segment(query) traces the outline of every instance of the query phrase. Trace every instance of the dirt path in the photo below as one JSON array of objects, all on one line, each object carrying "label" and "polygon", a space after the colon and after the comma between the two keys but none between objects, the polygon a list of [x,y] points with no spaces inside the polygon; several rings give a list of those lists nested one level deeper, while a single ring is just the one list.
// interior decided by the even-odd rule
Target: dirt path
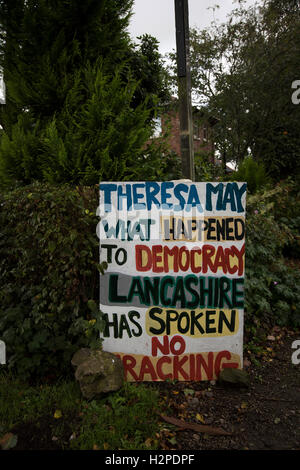
[{"label": "dirt path", "polygon": [[199,383],[155,384],[160,388],[161,394],[166,395],[170,401],[171,411],[168,415],[188,423],[204,424],[219,428],[228,432],[229,436],[212,435],[192,430],[177,430],[172,432],[166,422],[166,428],[161,431],[161,443],[163,449],[198,450],[215,450],[219,449],[234,450],[300,450],[300,365],[292,364],[291,357],[294,350],[290,347],[295,339],[300,339],[300,335],[288,331],[280,341],[269,341],[261,360],[261,365],[250,364],[247,369],[250,379],[250,388],[239,388],[212,383]]}]

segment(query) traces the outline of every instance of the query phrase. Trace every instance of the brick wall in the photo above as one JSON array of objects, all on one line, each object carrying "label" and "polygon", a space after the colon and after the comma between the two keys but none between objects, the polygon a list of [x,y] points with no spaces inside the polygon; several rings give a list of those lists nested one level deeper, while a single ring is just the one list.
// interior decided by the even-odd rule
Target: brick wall
[{"label": "brick wall", "polygon": [[[163,133],[168,130],[169,131],[168,142],[171,149],[179,155],[181,154],[180,145],[180,126],[179,113],[175,110],[166,112],[161,119],[162,134]],[[199,150],[210,152],[212,155],[211,159],[214,164],[214,145],[212,139],[212,127],[208,124],[204,125],[200,123],[196,115],[194,119],[194,152],[201,151]]]}]

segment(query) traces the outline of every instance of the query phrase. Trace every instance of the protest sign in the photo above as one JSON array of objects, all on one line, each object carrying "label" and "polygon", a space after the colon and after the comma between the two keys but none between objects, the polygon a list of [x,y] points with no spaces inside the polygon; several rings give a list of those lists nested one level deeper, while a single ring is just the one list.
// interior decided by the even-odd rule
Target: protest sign
[{"label": "protest sign", "polygon": [[103,349],[119,355],[123,362],[126,381],[152,381],[174,379],[186,381],[215,379],[224,367],[242,368],[244,293],[246,183],[197,183],[176,181],[171,182],[104,182],[100,184],[100,221],[98,227],[100,242],[100,261],[108,262],[108,269],[100,278],[100,308],[104,315],[106,325],[103,335]]}]

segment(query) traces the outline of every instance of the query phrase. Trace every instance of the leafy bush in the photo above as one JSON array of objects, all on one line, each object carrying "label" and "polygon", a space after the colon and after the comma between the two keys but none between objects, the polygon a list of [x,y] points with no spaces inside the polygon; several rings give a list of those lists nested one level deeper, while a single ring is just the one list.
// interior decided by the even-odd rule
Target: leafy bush
[{"label": "leafy bush", "polygon": [[289,190],[292,182],[282,183],[272,189],[258,193],[254,196],[248,198],[247,213],[246,265],[245,288],[246,310],[246,321],[249,326],[255,317],[272,324],[295,326],[300,326],[300,320],[298,308],[300,301],[300,270],[288,264],[283,255],[285,248],[296,240],[296,236],[293,230],[292,215],[286,211],[286,218],[282,217],[285,209],[284,199],[294,203],[293,207],[297,204]]},{"label": "leafy bush", "polygon": [[195,152],[194,158],[195,166],[195,173],[196,181],[212,181],[217,180],[221,177],[222,173],[222,168],[217,166],[211,162],[211,152],[203,150],[201,151]]},{"label": "leafy bush", "polygon": [[277,193],[276,200],[276,204],[274,204],[274,216],[278,222],[283,227],[288,227],[290,235],[286,240],[283,250],[284,255],[293,259],[300,258],[300,202],[299,181],[290,178],[283,182],[279,183],[275,189]]},{"label": "leafy bush", "polygon": [[146,174],[148,179],[156,179],[157,171],[162,165],[161,156],[153,146],[145,147],[152,134],[151,110],[146,100],[137,106],[133,106],[139,83],[133,78],[129,79],[126,65],[119,66],[117,70],[109,73],[102,61],[77,73],[74,86],[69,90],[61,112],[57,113],[42,126],[31,119],[29,115],[23,116],[14,124],[11,137],[4,133],[0,143],[0,183],[3,188],[15,180],[28,184],[37,179],[52,183],[68,183],[89,185],[96,184],[101,180],[135,180],[144,179]]},{"label": "leafy bush", "polygon": [[163,171],[160,172],[161,180],[162,181],[166,181],[175,180],[183,178],[182,169],[181,157],[178,155],[173,151],[168,151],[168,149],[163,149],[165,150],[163,154],[163,162],[164,166]]},{"label": "leafy bush", "polygon": [[6,343],[8,367],[14,369],[22,376],[41,376],[51,373],[57,374],[69,372],[71,355],[80,347],[99,345],[99,331],[101,327],[101,315],[98,308],[99,291],[99,247],[96,229],[97,220],[96,211],[98,203],[96,188],[75,188],[36,183],[27,187],[16,189],[0,197],[0,274],[1,282],[0,305],[0,338]]},{"label": "leafy bush", "polygon": [[242,181],[247,182],[247,189],[249,193],[254,194],[257,190],[261,189],[269,183],[270,181],[268,177],[263,163],[255,161],[250,155],[244,159],[239,166],[238,170],[233,173],[230,178],[231,181]]}]

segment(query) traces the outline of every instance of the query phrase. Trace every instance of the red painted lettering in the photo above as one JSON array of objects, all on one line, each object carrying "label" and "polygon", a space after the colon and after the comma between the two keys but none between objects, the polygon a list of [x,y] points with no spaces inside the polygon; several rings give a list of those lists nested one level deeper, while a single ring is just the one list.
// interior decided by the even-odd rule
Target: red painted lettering
[{"label": "red painted lettering", "polygon": [[179,379],[179,372],[184,379],[185,380],[189,380],[189,375],[183,370],[182,366],[187,362],[189,357],[187,356],[182,356],[181,358],[178,356],[174,356],[173,365],[173,373],[174,379]]},{"label": "red painted lettering", "polygon": [[137,374],[133,370],[136,365],[136,359],[132,356],[128,355],[124,355],[123,358],[123,364],[125,379],[127,379],[127,373],[129,372],[135,381],[139,380]]},{"label": "red painted lettering", "polygon": [[217,250],[215,259],[214,264],[214,269],[212,270],[215,274],[217,272],[218,268],[222,268],[222,269],[225,275],[227,272],[227,268],[225,260],[224,251],[222,246],[219,246]]},{"label": "red painted lettering", "polygon": [[191,269],[193,273],[199,273],[201,270],[201,266],[196,266],[195,261],[196,254],[201,255],[201,249],[192,249],[191,252]]},{"label": "red painted lettering", "polygon": [[158,377],[162,380],[172,379],[173,378],[172,373],[168,374],[164,374],[162,370],[162,367],[164,363],[168,363],[169,365],[172,361],[172,358],[167,356],[163,356],[158,360],[156,368],[157,368],[157,373]]},{"label": "red painted lettering", "polygon": [[142,360],[140,372],[138,379],[140,381],[146,380],[145,379],[145,375],[148,374],[151,376],[151,380],[153,381],[157,380],[157,375],[156,375],[154,367],[149,356],[144,356]]},{"label": "red painted lettering", "polygon": [[180,270],[185,271],[186,271],[189,269],[190,257],[190,253],[185,246],[184,246],[180,248],[179,253],[179,266]]},{"label": "red painted lettering", "polygon": [[161,339],[157,337],[153,337],[151,338],[152,344],[152,356],[156,357],[157,355],[157,350],[159,349],[162,354],[167,355],[170,353],[169,343],[169,339],[168,336],[164,336],[163,339],[163,344],[161,344],[160,340]]},{"label": "red painted lettering", "polygon": [[236,265],[235,264],[232,268],[230,265],[230,257],[234,257],[235,256],[232,252],[230,248],[225,248],[225,254],[227,270],[229,273],[230,274],[235,274],[238,269],[238,266]]},{"label": "red painted lettering", "polygon": [[[184,338],[178,335],[176,335],[171,339],[170,344],[170,349],[172,354],[176,355],[180,355],[184,353],[186,347],[185,340]],[[178,343],[180,344],[180,348],[178,350],[175,348],[175,344]]]},{"label": "red painted lettering", "polygon": [[245,251],[245,245],[244,243],[241,249],[242,250],[238,250],[234,244],[231,248],[232,251],[234,255],[236,255],[238,259],[238,275],[240,276],[243,274],[244,270],[244,263],[243,258]]},{"label": "red painted lettering", "polygon": [[208,268],[212,270],[214,273],[214,265],[211,258],[214,256],[215,252],[215,248],[211,245],[204,245],[202,249],[202,273],[206,273],[208,270]]},{"label": "red painted lettering", "polygon": [[197,354],[196,357],[197,364],[196,367],[196,380],[202,380],[202,368],[204,369],[207,376],[207,380],[212,380],[213,378],[213,368],[214,356],[213,352],[209,352],[207,358],[207,363],[204,357],[200,354]]},{"label": "red painted lettering", "polygon": [[222,351],[218,353],[215,360],[215,373],[216,377],[218,377],[222,368],[227,368],[229,367],[234,368],[238,368],[238,364],[234,362],[221,364],[223,359],[230,360],[231,358],[231,353],[228,351]]},{"label": "red painted lettering", "polygon": [[[152,253],[149,247],[141,245],[136,245],[135,250],[136,267],[137,271],[147,271],[151,269],[152,263]],[[143,252],[146,253],[147,257],[147,261],[145,265],[143,265]]]}]

